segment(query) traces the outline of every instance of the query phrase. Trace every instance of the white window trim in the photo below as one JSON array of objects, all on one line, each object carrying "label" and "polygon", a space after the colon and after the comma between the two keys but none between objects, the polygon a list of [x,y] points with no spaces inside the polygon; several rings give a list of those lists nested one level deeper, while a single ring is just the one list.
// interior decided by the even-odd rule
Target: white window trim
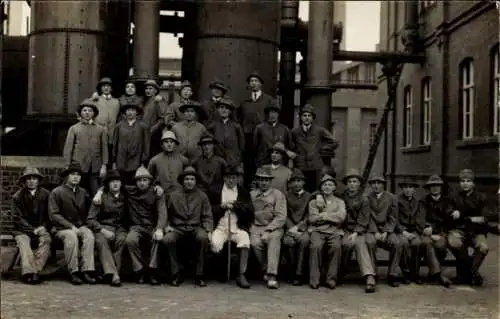
[{"label": "white window trim", "polygon": [[431,79],[425,79],[423,86],[423,99],[422,97],[423,104],[423,145],[430,145],[432,137],[431,132],[431,118],[432,102]]},{"label": "white window trim", "polygon": [[404,131],[405,131],[404,138],[404,146],[407,147],[411,147],[412,143],[412,122],[413,100],[413,91],[411,86],[409,86],[405,88],[405,92],[404,103],[405,103],[404,114],[405,118],[404,123],[405,124]]},{"label": "white window trim", "polygon": [[[461,90],[462,98],[462,139],[469,139],[473,138],[474,134],[474,110],[475,108],[474,103],[475,99],[474,84],[474,67],[472,61],[467,61],[462,67],[461,71],[462,79],[462,86]],[[467,101],[467,92],[469,92],[469,98]],[[467,132],[467,127],[469,127],[469,132]],[[469,78],[469,82],[467,82],[467,78]]]},{"label": "white window trim", "polygon": [[493,84],[494,82],[493,88],[494,100],[493,98],[494,118],[494,127],[493,125],[495,135],[500,134],[500,47],[498,47],[494,55]]}]

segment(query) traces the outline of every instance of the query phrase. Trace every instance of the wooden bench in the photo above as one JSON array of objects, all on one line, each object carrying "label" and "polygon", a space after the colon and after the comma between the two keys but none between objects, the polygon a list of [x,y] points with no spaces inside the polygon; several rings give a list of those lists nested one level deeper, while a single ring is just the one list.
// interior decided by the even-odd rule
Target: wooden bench
[{"label": "wooden bench", "polygon": [[20,255],[19,250],[15,244],[14,236],[11,234],[0,234],[0,238],[1,246],[4,247],[6,242],[7,243],[14,243],[15,248],[15,252],[13,257],[11,260],[7,269],[7,271],[12,271],[15,266],[20,262]]}]

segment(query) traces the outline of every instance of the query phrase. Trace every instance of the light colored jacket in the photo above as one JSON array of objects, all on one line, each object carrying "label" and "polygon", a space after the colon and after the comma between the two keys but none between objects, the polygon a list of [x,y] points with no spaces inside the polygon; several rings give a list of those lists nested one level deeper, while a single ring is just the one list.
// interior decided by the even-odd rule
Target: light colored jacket
[{"label": "light colored jacket", "polygon": [[106,129],[108,137],[108,144],[112,144],[112,137],[114,129],[116,125],[119,114],[120,108],[120,103],[118,99],[114,98],[107,99],[101,95],[96,101],[96,105],[99,111],[99,113],[94,120],[96,123],[102,126]]}]

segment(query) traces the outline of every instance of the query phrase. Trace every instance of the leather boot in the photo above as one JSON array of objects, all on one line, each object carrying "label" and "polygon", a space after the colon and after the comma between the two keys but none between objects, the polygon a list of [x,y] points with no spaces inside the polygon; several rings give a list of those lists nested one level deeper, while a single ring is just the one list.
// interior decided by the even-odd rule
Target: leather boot
[{"label": "leather boot", "polygon": [[245,276],[245,275],[247,268],[249,252],[249,248],[241,248],[240,251],[240,260],[239,271],[239,275],[236,280],[238,286],[242,288],[246,289],[250,288],[250,285],[247,280]]}]

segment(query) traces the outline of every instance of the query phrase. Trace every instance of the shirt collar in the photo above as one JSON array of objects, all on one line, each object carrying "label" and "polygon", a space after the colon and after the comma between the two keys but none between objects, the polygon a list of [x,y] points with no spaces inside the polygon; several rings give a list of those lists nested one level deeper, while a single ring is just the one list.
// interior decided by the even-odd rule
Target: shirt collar
[{"label": "shirt collar", "polygon": [[272,187],[267,190],[268,191],[263,192],[262,190],[258,189],[257,188],[258,194],[256,195],[261,196],[266,196],[270,195],[270,194],[272,191]]},{"label": "shirt collar", "polygon": [[130,126],[134,125],[134,124],[136,121],[136,119],[132,120],[127,120],[127,122],[129,125]]},{"label": "shirt collar", "polygon": [[219,102],[220,101],[222,97],[218,97],[212,96],[212,101],[217,102]]},{"label": "shirt collar", "polygon": [[313,124],[306,125],[302,124],[302,127],[305,132],[307,132],[311,129],[312,125]]},{"label": "shirt collar", "polygon": [[227,119],[221,119],[222,123],[226,124],[229,120],[229,118],[225,118]]}]

